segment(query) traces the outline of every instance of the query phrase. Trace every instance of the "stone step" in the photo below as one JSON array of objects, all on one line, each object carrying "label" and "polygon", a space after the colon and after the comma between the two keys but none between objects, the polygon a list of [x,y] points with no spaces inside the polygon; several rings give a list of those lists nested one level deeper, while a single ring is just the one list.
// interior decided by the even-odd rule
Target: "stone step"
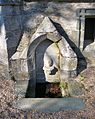
[{"label": "stone step", "polygon": [[80,110],[85,108],[85,103],[82,99],[78,98],[73,98],[69,97],[71,98],[24,98],[19,100],[14,103],[13,102],[13,106],[19,109],[25,110],[29,110],[33,109],[31,110],[36,110],[42,112],[55,112],[65,110]]}]

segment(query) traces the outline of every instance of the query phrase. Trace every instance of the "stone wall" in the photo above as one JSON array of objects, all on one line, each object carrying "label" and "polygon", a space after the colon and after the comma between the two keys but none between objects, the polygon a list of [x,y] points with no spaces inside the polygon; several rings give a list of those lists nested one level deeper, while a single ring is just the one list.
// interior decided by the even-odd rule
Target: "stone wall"
[{"label": "stone wall", "polygon": [[15,51],[18,44],[19,40],[20,39],[22,30],[21,29],[22,24],[21,21],[21,10],[17,1],[14,5],[14,3],[11,3],[7,0],[8,1],[4,0],[0,0],[0,77],[3,78],[7,78],[8,80],[9,76],[9,66],[10,66],[8,62],[10,57],[14,54]]},{"label": "stone wall", "polygon": [[[79,18],[77,14],[80,8],[81,9],[94,9],[95,7],[95,3],[69,3],[63,2],[65,3],[47,2],[28,2],[24,4],[22,9],[23,9],[22,13],[23,15],[22,19],[23,27],[23,31],[25,36],[29,39],[31,38],[34,33],[41,22],[43,21],[44,17],[48,16],[53,22],[55,25],[55,26],[61,35],[66,38],[73,49],[77,54],[77,57],[82,58],[87,57],[87,53],[85,49],[84,53],[80,48],[79,43],[79,30],[82,30],[80,29],[79,28]],[[92,62],[92,66],[94,64],[92,60],[93,60],[93,56],[90,60],[90,65]],[[86,65],[86,60],[84,63],[84,61],[78,64]],[[91,54],[90,52],[89,54]]]},{"label": "stone wall", "polygon": [[[61,34],[66,36],[67,37],[78,47],[79,43],[78,34],[78,25],[77,13],[78,9],[83,8],[93,8],[95,7],[95,3],[63,3],[45,2],[28,2],[22,6],[20,3],[15,3],[15,5],[9,4],[4,6],[4,4],[3,2],[2,11],[3,17],[5,26],[7,42],[8,51],[9,55],[9,58],[13,55],[21,39],[23,34],[26,34],[29,40],[31,37],[36,30],[36,29],[40,23],[41,23],[45,16],[47,16],[51,18],[54,23],[55,21],[55,25],[58,29]],[[74,45],[73,46],[74,48]]]},{"label": "stone wall", "polygon": [[[1,25],[0,32],[0,64],[3,64],[1,65],[0,66],[0,71],[5,75],[8,70],[8,60],[9,62],[9,66],[11,70],[11,65],[10,60],[17,50],[22,51],[26,48],[26,46],[30,41],[31,38],[45,17],[49,17],[52,21],[60,35],[64,37],[73,49],[77,55],[78,58],[83,58],[85,59],[85,56],[89,59],[91,57],[87,57],[87,53],[85,53],[80,50],[79,43],[79,19],[77,15],[77,11],[82,8],[88,9],[92,9],[95,8],[95,3],[68,3],[64,2],[60,3],[50,2],[30,2],[24,3],[22,6],[22,3],[15,2],[13,3],[8,3],[0,1],[0,27]],[[28,83],[22,82],[21,83],[21,86],[20,86],[19,87],[20,83],[18,80],[17,87],[19,91],[21,89],[24,96],[27,88]],[[86,67],[87,63],[86,60],[81,60],[83,61],[81,63],[79,60],[78,65],[80,67],[78,67],[80,70]],[[19,66],[19,64],[17,65],[16,63],[16,66]],[[93,50],[94,52],[94,48],[93,46]],[[19,62],[20,61],[16,62],[19,63]],[[83,64],[82,65],[82,66],[79,65]],[[92,56],[92,58],[91,61],[93,58]],[[8,51],[8,55],[7,53]],[[23,89],[24,87],[24,91]]]},{"label": "stone wall", "polygon": [[9,58],[12,56],[15,51],[21,37],[22,33],[22,28],[21,17],[22,17],[21,13],[21,9],[19,5],[13,6],[10,5],[9,7],[9,5],[7,6],[8,5],[2,7],[2,12],[5,26],[6,34],[7,41],[7,45],[9,56]]},{"label": "stone wall", "polygon": [[82,8],[89,9],[93,9],[95,7],[95,3],[62,3],[46,2],[27,2],[23,7],[23,17],[22,19],[23,23],[23,27],[25,36],[27,35],[28,38],[31,38],[34,33],[39,25],[43,20],[45,16],[47,16],[52,19],[52,20],[55,24],[56,27],[62,36],[66,36],[65,37],[71,45],[75,51],[76,52],[77,52],[78,57],[83,57],[79,49],[79,19],[77,15],[78,10]]}]

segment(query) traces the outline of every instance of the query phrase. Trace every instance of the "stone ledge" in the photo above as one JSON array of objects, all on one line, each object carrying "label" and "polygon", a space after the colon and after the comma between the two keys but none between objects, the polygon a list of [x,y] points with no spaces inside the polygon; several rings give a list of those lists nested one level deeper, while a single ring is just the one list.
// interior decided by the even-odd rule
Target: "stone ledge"
[{"label": "stone ledge", "polygon": [[13,107],[24,110],[35,110],[43,112],[55,112],[65,110],[79,110],[85,108],[85,103],[82,99],[78,98],[24,98],[19,100],[15,103],[13,103]]}]

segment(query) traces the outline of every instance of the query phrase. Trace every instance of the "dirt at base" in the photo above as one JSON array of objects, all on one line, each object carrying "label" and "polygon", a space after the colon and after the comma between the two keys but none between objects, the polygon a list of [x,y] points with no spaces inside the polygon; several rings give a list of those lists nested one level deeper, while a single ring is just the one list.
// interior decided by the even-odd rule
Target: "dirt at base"
[{"label": "dirt at base", "polygon": [[59,83],[37,83],[36,86],[36,97],[39,98],[61,98],[62,96],[60,88],[59,84],[60,85]]},{"label": "dirt at base", "polygon": [[[86,106],[85,109],[81,110],[64,111],[62,111],[54,113],[45,113],[37,112],[36,110],[26,111],[19,110],[15,108],[12,107],[12,102],[16,100],[17,98],[17,97],[14,92],[14,85],[15,83],[11,80],[6,80],[2,79],[2,78],[1,76],[0,83],[0,119],[95,119],[95,95],[94,90],[95,86],[94,84],[93,84],[95,80],[95,67],[92,67],[87,69],[82,72],[82,75],[85,76],[85,80],[81,82],[85,83],[85,85],[89,88],[89,90],[87,88],[87,91],[85,95],[81,97],[85,102]],[[78,76],[76,80],[79,80],[80,78],[80,76]],[[91,86],[90,84],[90,81],[92,81],[91,83]],[[92,84],[93,85],[94,85],[94,86],[91,87]],[[89,87],[89,84],[90,86],[90,88]]]}]

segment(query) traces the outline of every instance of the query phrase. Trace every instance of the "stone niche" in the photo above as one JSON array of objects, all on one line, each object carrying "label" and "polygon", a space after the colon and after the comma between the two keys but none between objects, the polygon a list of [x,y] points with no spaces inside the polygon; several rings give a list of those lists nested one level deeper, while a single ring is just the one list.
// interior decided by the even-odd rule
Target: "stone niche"
[{"label": "stone niche", "polygon": [[39,26],[36,31],[33,35],[31,39],[27,39],[23,34],[23,36],[17,49],[17,51],[11,58],[11,64],[12,76],[15,78],[16,82],[15,88],[18,95],[18,96],[25,97],[28,90],[32,93],[28,96],[26,97],[31,97],[31,98],[35,97],[36,93],[35,88],[36,90],[36,85],[37,83],[41,83],[41,84],[46,82],[51,83],[55,83],[55,82],[59,83],[60,82],[76,76],[77,74],[77,56],[67,41],[64,37],[60,35],[56,28],[50,19],[51,18],[45,17],[42,22]]}]

